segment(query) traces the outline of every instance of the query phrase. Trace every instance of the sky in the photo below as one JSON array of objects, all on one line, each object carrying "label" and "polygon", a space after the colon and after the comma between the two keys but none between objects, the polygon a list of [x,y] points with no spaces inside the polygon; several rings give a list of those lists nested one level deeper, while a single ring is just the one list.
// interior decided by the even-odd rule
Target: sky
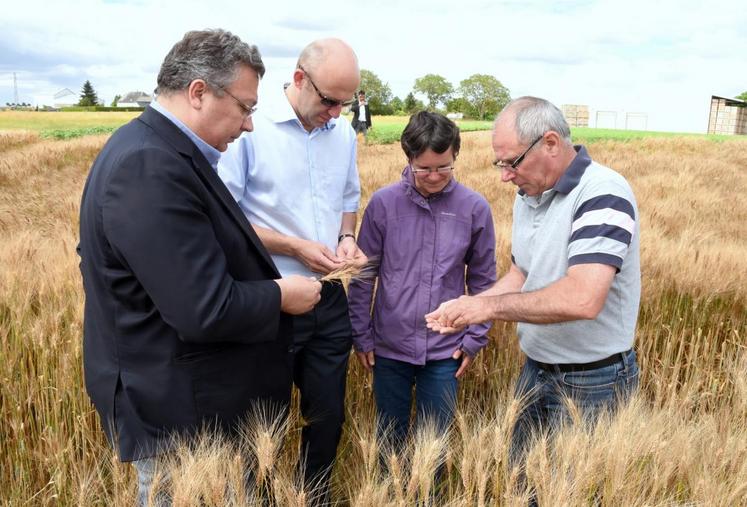
[{"label": "sky", "polygon": [[591,112],[590,127],[601,111],[600,123],[624,129],[627,113],[643,113],[634,124],[653,131],[706,132],[711,95],[733,97],[747,90],[747,11],[742,0],[704,1],[576,0],[460,0],[341,1],[255,0],[212,1],[74,0],[67,2],[28,0],[4,3],[0,17],[0,104],[13,101],[13,72],[17,77],[19,101],[41,105],[65,87],[79,94],[85,80],[90,80],[98,94],[108,105],[115,95],[137,90],[152,92],[163,57],[187,30],[210,28],[226,28],[259,48],[268,71],[260,86],[260,108],[264,90],[271,91],[290,79],[299,51],[308,43],[320,37],[341,37],[356,50],[361,68],[371,70],[402,99],[412,90],[415,79],[429,73],[442,75],[457,88],[460,81],[476,73],[493,75],[515,96],[530,95],[544,97],[556,104],[586,104]]}]

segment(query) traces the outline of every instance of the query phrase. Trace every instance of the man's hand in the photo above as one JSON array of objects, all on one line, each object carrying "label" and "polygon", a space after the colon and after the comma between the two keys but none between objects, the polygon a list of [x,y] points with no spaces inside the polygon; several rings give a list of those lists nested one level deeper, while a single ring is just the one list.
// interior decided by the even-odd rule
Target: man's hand
[{"label": "man's hand", "polygon": [[374,351],[372,350],[367,352],[363,352],[355,351],[356,355],[359,361],[366,370],[370,373],[372,372],[372,369],[375,364]]},{"label": "man's hand", "polygon": [[366,256],[358,247],[354,239],[354,238],[347,236],[342,239],[338,245],[336,254],[338,258],[342,259],[346,264],[358,268],[362,268],[367,264],[368,260]]},{"label": "man's hand", "polygon": [[331,251],[331,250],[321,243],[313,241],[301,239],[294,240],[293,256],[302,262],[308,268],[315,272],[322,274],[327,274],[334,270],[342,268],[346,263]]},{"label": "man's hand", "polygon": [[472,362],[472,358],[459,347],[452,355],[452,359],[458,360],[461,356],[462,360],[459,368],[455,374],[455,378],[460,378],[468,368]]},{"label": "man's hand", "polygon": [[311,310],[320,301],[321,283],[313,278],[296,275],[292,275],[288,277],[275,280],[281,290],[281,311],[289,314],[296,315],[302,314]]},{"label": "man's hand", "polygon": [[450,334],[462,329],[468,325],[480,323],[488,321],[492,319],[489,304],[492,298],[472,296],[461,296],[460,298],[442,303],[435,311],[425,316],[426,323],[428,328],[441,334]]}]

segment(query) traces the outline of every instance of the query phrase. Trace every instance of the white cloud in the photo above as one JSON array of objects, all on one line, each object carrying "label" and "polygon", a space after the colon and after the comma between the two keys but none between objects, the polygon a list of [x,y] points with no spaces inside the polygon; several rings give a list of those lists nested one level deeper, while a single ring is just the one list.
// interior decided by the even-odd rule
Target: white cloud
[{"label": "white cloud", "polygon": [[439,0],[400,2],[298,1],[214,2],[209,5],[194,0],[153,2],[84,0],[69,4],[32,0],[5,6],[0,31],[0,104],[12,100],[12,72],[17,71],[21,101],[52,94],[64,86],[78,92],[84,80],[90,79],[101,97],[109,102],[115,94],[137,89],[151,92],[163,55],[187,30],[211,27],[225,27],[261,48],[268,70],[261,91],[288,81],[298,52],[306,44],[317,37],[340,36],[357,50],[362,67],[372,70],[402,98],[410,91],[415,79],[427,73],[439,73],[456,85],[474,72],[495,75],[514,95],[535,94],[557,102],[587,104],[593,109],[648,113],[650,129],[703,132],[706,127],[710,94],[736,95],[747,89],[747,29],[747,12],[737,0],[712,3],[666,0],[654,2],[640,0],[518,1],[468,0],[457,2]]}]

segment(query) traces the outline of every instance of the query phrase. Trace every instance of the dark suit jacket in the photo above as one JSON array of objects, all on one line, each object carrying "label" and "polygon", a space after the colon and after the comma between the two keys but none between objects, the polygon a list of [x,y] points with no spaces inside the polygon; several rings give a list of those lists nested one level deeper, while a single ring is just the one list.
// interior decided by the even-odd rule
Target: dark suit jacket
[{"label": "dark suit jacket", "polygon": [[84,321],[84,366],[86,387],[110,440],[116,443],[123,462],[147,457],[160,452],[172,433],[189,433],[207,423],[230,432],[258,398],[280,405],[288,404],[292,379],[290,370],[291,316],[280,312],[280,289],[272,279],[281,276],[232,196],[197,147],[168,119],[149,107],[141,116],[115,132],[93,164],[83,193],[80,221],[80,264],[86,297]]},{"label": "dark suit jacket", "polygon": [[[351,125],[355,130],[359,122],[358,118],[359,114],[359,103],[356,101],[351,107],[351,111],[353,114]],[[367,127],[369,128],[372,126],[370,112],[370,107],[367,101],[365,105],[365,114]]]}]

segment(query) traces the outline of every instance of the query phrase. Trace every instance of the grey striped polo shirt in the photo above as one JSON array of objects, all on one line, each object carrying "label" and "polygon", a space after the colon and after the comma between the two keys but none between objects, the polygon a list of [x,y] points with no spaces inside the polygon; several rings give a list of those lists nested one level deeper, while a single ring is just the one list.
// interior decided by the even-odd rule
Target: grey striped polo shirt
[{"label": "grey striped polo shirt", "polygon": [[539,196],[529,196],[520,191],[514,202],[512,234],[512,260],[526,277],[522,292],[539,290],[565,276],[569,267],[576,264],[599,263],[615,266],[617,272],[602,310],[595,320],[581,320],[552,324],[518,323],[518,334],[521,349],[533,360],[550,363],[586,363],[604,358],[632,347],[640,300],[639,218],[635,198],[627,181],[618,173],[591,160],[584,146],[576,146],[577,155],[555,186]]}]

